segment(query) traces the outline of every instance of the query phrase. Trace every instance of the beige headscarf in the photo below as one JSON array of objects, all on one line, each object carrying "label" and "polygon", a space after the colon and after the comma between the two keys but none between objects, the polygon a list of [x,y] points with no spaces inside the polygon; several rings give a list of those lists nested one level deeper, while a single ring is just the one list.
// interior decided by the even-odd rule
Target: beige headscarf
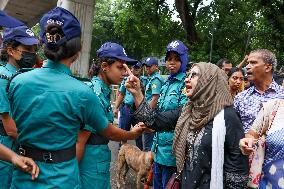
[{"label": "beige headscarf", "polygon": [[188,103],[184,105],[181,115],[179,118],[175,129],[173,147],[173,151],[176,157],[177,169],[178,171],[182,171],[184,165],[186,150],[186,140],[190,131],[192,136],[194,136],[194,133],[202,128],[218,114],[225,106],[229,106],[233,104],[233,100],[231,95],[227,81],[227,77],[224,71],[223,71],[215,65],[210,63],[199,63],[194,65],[200,69],[200,75],[196,87],[193,92],[193,94]]}]

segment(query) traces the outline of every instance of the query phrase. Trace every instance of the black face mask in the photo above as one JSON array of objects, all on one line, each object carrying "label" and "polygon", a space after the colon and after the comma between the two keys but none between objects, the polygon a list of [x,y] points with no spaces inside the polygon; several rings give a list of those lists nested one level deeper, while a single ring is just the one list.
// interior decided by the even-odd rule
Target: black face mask
[{"label": "black face mask", "polygon": [[32,68],[36,63],[36,53],[28,52],[23,51],[22,54],[22,58],[20,60],[16,60],[16,62],[19,66],[21,68]]}]

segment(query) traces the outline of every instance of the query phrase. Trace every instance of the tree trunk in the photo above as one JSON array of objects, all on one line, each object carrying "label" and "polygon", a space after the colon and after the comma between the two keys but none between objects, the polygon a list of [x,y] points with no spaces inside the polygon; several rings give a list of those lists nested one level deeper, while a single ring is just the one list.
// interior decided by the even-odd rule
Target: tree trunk
[{"label": "tree trunk", "polygon": [[189,7],[187,0],[175,0],[175,4],[177,11],[178,12],[182,22],[182,24],[186,32],[186,37],[190,44],[192,44],[196,42],[197,40],[197,33],[195,25],[195,13],[199,3],[194,7],[195,9],[192,14],[191,12],[190,14]]}]

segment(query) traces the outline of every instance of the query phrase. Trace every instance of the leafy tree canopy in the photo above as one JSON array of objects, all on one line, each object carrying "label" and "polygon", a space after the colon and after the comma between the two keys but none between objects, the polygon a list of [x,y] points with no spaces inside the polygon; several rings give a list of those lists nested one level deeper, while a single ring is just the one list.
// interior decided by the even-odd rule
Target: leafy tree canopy
[{"label": "leafy tree canopy", "polygon": [[[166,0],[97,0],[96,5],[94,24],[91,57],[95,57],[96,51],[103,42],[110,41],[117,42],[124,46],[128,55],[137,59],[142,59],[148,56],[156,56],[160,57],[164,55],[166,46],[171,40],[178,39],[184,41],[188,46],[190,50],[190,59],[195,62],[202,61],[210,61],[210,50],[211,52],[211,62],[215,63],[221,58],[225,57],[231,60],[234,64],[238,64],[249,51],[258,48],[267,48],[276,53],[280,65],[284,64],[284,6],[282,0],[214,0],[208,5],[204,5],[203,0],[175,0],[175,5],[174,10],[168,5]],[[178,15],[181,20],[173,19],[175,10],[178,10]]]}]

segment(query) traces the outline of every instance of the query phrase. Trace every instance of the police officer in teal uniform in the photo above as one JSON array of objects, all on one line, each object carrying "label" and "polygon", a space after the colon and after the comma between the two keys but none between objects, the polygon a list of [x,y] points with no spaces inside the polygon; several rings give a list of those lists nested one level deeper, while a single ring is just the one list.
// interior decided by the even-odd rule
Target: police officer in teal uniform
[{"label": "police officer in teal uniform", "polygon": [[145,89],[147,84],[148,84],[149,80],[148,81],[148,76],[144,75],[140,76],[140,81],[141,81],[143,86],[144,86]]},{"label": "police officer in teal uniform", "polygon": [[[119,93],[115,104],[114,111],[115,113],[119,108],[120,113],[119,122],[119,127],[124,130],[129,131],[134,121],[131,114],[134,112],[134,99],[132,95],[129,91],[126,90],[125,83],[128,77],[125,77],[121,84],[119,88]],[[131,72],[137,77],[138,77],[141,81],[140,76],[142,70],[142,66],[143,66],[141,62],[137,62],[134,66],[132,66]],[[142,136],[138,138],[137,138],[135,142],[136,142],[136,146],[141,150],[143,150],[143,147]],[[145,86],[142,87],[145,88]]]},{"label": "police officer in teal uniform", "polygon": [[[4,11],[0,10],[0,28],[3,27],[12,28],[17,27],[23,25],[25,24],[20,21],[6,14],[5,13]],[[4,48],[2,43],[3,39],[1,33],[0,35],[0,50],[3,51],[2,50],[4,51],[3,53],[5,53],[5,52]],[[2,51],[1,53],[0,54],[1,54],[0,66],[1,66],[5,65],[7,60],[6,61],[6,57],[5,60],[2,60],[4,56],[2,56]]]},{"label": "police officer in teal uniform", "polygon": [[[105,115],[110,123],[113,123],[114,119],[114,116],[111,105],[111,85],[119,85],[122,81],[122,79],[127,75],[123,66],[124,63],[133,64],[138,61],[128,58],[124,50],[124,49],[121,45],[114,43],[108,42],[103,44],[97,52],[97,58],[93,63],[90,70],[90,77],[92,77],[91,82],[87,84],[92,88],[94,92],[98,97],[103,107]],[[87,125],[84,129],[91,132],[91,134],[86,143],[84,153],[79,165],[80,171],[80,176],[82,187],[84,189],[97,188],[111,189],[110,180],[110,172],[111,152],[108,146],[109,139],[98,134],[98,132]],[[81,137],[77,141],[82,141]]]},{"label": "police officer in teal uniform", "polygon": [[81,48],[81,29],[79,21],[68,11],[60,7],[56,7],[44,15],[40,22],[40,35],[43,42],[45,55],[48,59],[43,68],[30,71],[20,74],[13,78],[8,89],[8,97],[10,101],[11,114],[16,123],[18,131],[19,152],[22,156],[26,156],[34,159],[40,168],[40,173],[37,179],[32,181],[29,175],[17,170],[13,170],[13,175],[11,188],[26,188],[47,189],[52,188],[63,189],[80,188],[79,171],[78,162],[76,159],[76,143],[79,129],[83,125],[88,125],[104,136],[116,140],[135,138],[139,136],[144,128],[138,127],[130,132],[126,132],[117,128],[110,123],[104,113],[104,110],[98,98],[92,90],[82,82],[73,77],[70,67],[76,60],[79,56]]},{"label": "police officer in teal uniform", "polygon": [[[145,98],[148,103],[149,103],[151,108],[156,108],[158,100],[160,96],[161,89],[164,82],[164,80],[160,74],[159,75],[158,66],[158,59],[155,57],[148,57],[145,61],[144,65],[146,66],[146,70],[149,77],[148,80],[145,91]],[[144,133],[144,149],[145,151],[149,151],[151,148],[153,142],[153,138],[154,134],[152,133]]]},{"label": "police officer in teal uniform", "polygon": [[[185,87],[184,80],[186,76],[185,72],[186,70],[186,66],[188,63],[188,50],[186,46],[179,40],[175,40],[168,44],[166,54],[166,66],[170,73],[170,75],[163,85],[161,90],[160,97],[158,101],[158,109],[162,112],[172,110],[184,105],[188,101],[183,90]],[[172,147],[174,131],[169,132],[156,132],[153,141],[152,150],[155,154],[154,158],[153,171],[153,184],[155,189],[164,189],[168,181],[171,176],[176,170],[176,160],[172,152]]]},{"label": "police officer in teal uniform", "polygon": [[[3,47],[3,42],[2,44],[3,40],[1,33],[0,34],[0,66],[4,66],[5,65],[7,61],[7,57],[5,51]],[[0,27],[1,29],[1,25]]]},{"label": "police officer in teal uniform", "polygon": [[[0,143],[13,150],[15,150],[16,145],[15,141],[17,137],[17,131],[16,126],[13,119],[9,116],[10,107],[8,99],[6,93],[6,89],[9,79],[15,74],[18,69],[23,68],[31,68],[36,62],[35,46],[39,43],[33,32],[26,26],[19,26],[14,28],[7,28],[4,30],[2,55],[8,57],[8,62],[2,66],[0,66],[0,113],[1,117],[0,122]],[[12,172],[13,168],[11,164],[7,162],[0,161],[0,176],[1,184],[0,189],[6,188],[10,188],[10,184],[12,179]]]}]

